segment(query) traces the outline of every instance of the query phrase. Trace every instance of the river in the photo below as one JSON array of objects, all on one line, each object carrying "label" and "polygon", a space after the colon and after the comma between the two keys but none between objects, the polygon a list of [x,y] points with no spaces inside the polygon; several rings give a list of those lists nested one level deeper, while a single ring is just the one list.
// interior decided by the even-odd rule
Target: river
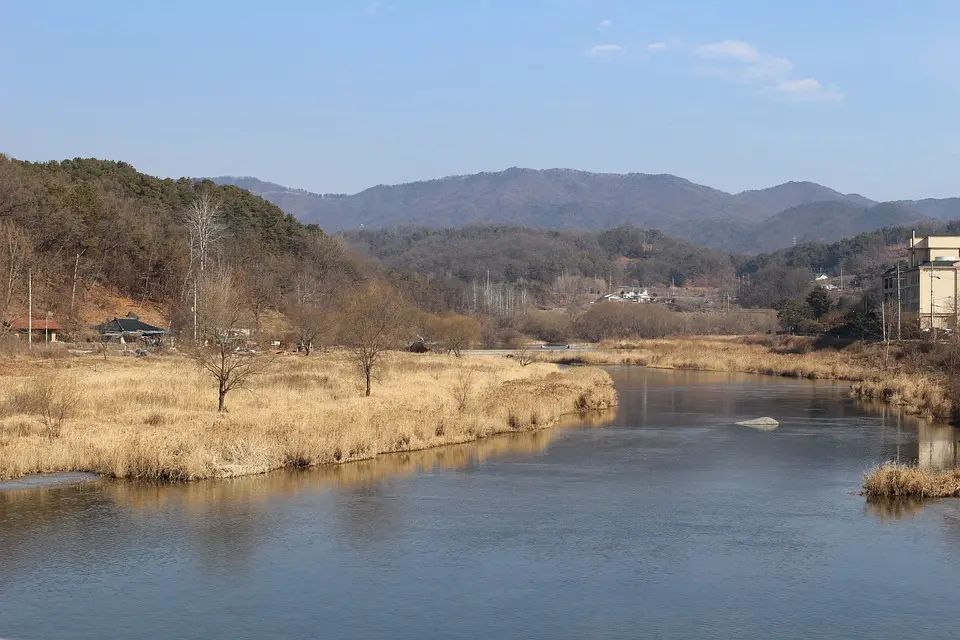
[{"label": "river", "polygon": [[[960,502],[869,505],[857,493],[861,472],[884,459],[919,460],[934,467],[956,462],[957,431],[908,419],[893,411],[859,405],[837,384],[743,375],[635,369],[613,369],[621,400],[617,413],[578,427],[549,430],[337,467],[166,487],[103,481],[80,486],[0,490],[0,637],[15,639],[118,638],[536,638],[944,638],[958,634],[953,598],[960,590]],[[782,425],[770,433],[732,425],[735,420],[774,416]]]}]

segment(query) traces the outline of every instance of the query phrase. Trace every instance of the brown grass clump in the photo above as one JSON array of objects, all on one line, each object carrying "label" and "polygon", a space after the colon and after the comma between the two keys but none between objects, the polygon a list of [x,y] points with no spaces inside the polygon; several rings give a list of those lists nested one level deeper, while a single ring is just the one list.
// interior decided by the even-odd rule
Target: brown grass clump
[{"label": "brown grass clump", "polygon": [[914,466],[891,462],[880,465],[866,474],[863,479],[863,494],[869,498],[933,498],[960,497],[960,469],[954,469],[941,471],[925,469]]},{"label": "brown grass clump", "polygon": [[346,354],[331,352],[308,357],[286,356],[249,388],[232,393],[230,413],[216,414],[216,384],[185,357],[126,359],[74,358],[55,372],[39,362],[34,370],[12,377],[0,376],[0,479],[44,472],[88,471],[116,477],[166,481],[231,477],[287,467],[302,467],[367,459],[389,452],[421,450],[442,445],[467,442],[504,432],[535,430],[556,424],[565,415],[605,409],[617,404],[611,378],[604,371],[592,369],[560,370],[555,364],[537,363],[523,368],[509,359],[389,353],[372,398],[363,398],[361,379]]}]

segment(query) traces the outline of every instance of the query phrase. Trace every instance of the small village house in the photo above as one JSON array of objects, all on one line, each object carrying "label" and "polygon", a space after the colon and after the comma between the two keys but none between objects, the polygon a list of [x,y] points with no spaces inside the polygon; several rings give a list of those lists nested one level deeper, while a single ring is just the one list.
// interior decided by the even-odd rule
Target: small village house
[{"label": "small village house", "polygon": [[615,289],[615,293],[608,294],[601,297],[601,301],[636,302],[650,302],[654,299],[645,288],[630,286],[620,286]]},{"label": "small village house", "polygon": [[126,318],[114,318],[94,327],[104,341],[117,342],[121,344],[143,342],[150,344],[159,344],[166,336],[168,331],[141,321],[136,314],[130,313]]},{"label": "small village house", "polygon": [[16,318],[3,322],[4,330],[13,332],[26,341],[32,330],[32,342],[37,343],[50,343],[57,342],[58,333],[62,331],[61,325],[48,316],[41,318],[34,318],[31,323],[29,318]]}]

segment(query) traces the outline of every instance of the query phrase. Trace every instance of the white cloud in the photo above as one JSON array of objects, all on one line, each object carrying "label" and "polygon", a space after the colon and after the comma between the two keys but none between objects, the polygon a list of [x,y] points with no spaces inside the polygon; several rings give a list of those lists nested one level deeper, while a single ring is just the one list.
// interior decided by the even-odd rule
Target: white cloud
[{"label": "white cloud", "polygon": [[778,57],[762,56],[757,62],[749,65],[743,71],[743,78],[749,81],[762,81],[768,79],[775,79],[784,77],[792,71],[794,67],[793,63],[787,58]]},{"label": "white cloud", "polygon": [[624,54],[625,48],[616,44],[603,44],[601,45],[596,45],[588,49],[585,54],[587,57],[598,58],[608,58]]},{"label": "white cloud", "polygon": [[795,101],[837,101],[842,99],[843,95],[837,88],[826,88],[815,78],[798,78],[790,77],[794,70],[794,63],[785,57],[773,56],[762,52],[754,45],[747,42],[735,40],[725,40],[698,46],[691,51],[694,57],[709,61],[709,65],[699,70],[704,74],[712,77],[728,79],[755,87],[760,93],[776,95]]},{"label": "white cloud", "polygon": [[759,61],[761,57],[759,52],[756,47],[746,42],[733,40],[724,40],[724,41],[702,45],[694,49],[694,55],[703,58],[737,60],[745,62],[752,62]]},{"label": "white cloud", "polygon": [[365,11],[367,15],[375,15],[382,12],[383,8],[384,8],[382,3],[378,1],[372,1],[367,7]]},{"label": "white cloud", "polygon": [[835,88],[826,88],[816,78],[802,78],[804,79],[786,80],[781,80],[776,84],[775,89],[777,92],[792,100],[799,101],[837,101],[843,98],[842,92]]},{"label": "white cloud", "polygon": [[599,23],[598,27],[598,31],[603,32],[613,27],[613,22],[610,20],[604,20]]},{"label": "white cloud", "polygon": [[659,51],[663,51],[668,48],[666,43],[660,42],[655,42],[647,45],[647,49],[654,52]]}]

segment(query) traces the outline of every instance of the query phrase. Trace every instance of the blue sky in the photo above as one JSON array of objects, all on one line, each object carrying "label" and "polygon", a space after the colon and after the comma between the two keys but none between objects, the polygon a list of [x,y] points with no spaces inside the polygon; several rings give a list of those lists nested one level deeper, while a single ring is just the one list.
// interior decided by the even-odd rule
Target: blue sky
[{"label": "blue sky", "polygon": [[354,192],[369,186],[511,167],[568,167],[593,171],[671,173],[730,191],[762,187],[792,179],[811,180],[878,199],[957,196],[960,154],[960,4],[954,0],[808,0],[790,3],[767,0],[317,0],[156,2],[23,0],[4,4],[0,36],[0,151],[30,161],[92,156],[129,161],[143,171],[161,176],[243,174],[320,192]]}]

